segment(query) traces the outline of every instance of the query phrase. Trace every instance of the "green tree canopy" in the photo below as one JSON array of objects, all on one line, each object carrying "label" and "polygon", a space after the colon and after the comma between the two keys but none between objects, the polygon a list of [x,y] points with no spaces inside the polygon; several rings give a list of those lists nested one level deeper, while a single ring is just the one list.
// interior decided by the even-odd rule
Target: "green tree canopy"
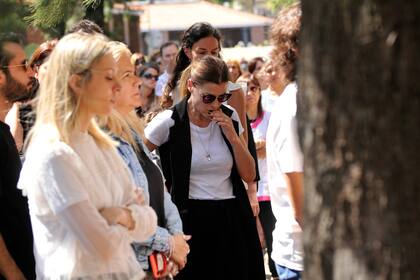
[{"label": "green tree canopy", "polygon": [[23,34],[26,32],[27,24],[23,19],[25,17],[29,14],[29,10],[27,5],[23,4],[19,4],[17,0],[0,0],[0,29],[3,33],[8,31]]}]

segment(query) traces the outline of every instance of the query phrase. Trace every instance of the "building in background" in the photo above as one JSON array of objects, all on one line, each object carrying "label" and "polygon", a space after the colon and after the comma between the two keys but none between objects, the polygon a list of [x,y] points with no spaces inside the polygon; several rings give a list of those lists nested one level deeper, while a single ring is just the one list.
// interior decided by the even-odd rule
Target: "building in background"
[{"label": "building in background", "polygon": [[202,21],[208,22],[220,30],[223,36],[223,47],[233,47],[239,44],[244,46],[253,45],[260,45],[266,42],[268,38],[268,30],[272,23],[273,19],[251,13],[240,11],[221,5],[205,1],[189,0],[191,1],[156,1],[152,2],[134,1],[123,4],[114,4],[113,9],[113,13],[123,10],[135,11],[140,14],[140,32],[139,37],[140,45],[140,50],[144,53],[149,54],[154,50],[158,49],[161,44],[170,40],[175,41],[179,41],[182,35],[183,31],[193,24]]}]

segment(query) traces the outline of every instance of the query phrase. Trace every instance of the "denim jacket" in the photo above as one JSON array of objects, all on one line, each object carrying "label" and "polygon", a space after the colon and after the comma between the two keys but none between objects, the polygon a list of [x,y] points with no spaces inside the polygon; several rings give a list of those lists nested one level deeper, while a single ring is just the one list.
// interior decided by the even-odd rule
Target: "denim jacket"
[{"label": "denim jacket", "polygon": [[[164,186],[164,204],[166,223],[166,228],[158,227],[156,233],[145,242],[137,243],[132,243],[137,258],[143,269],[149,269],[148,256],[152,254],[153,251],[165,252],[169,252],[170,248],[169,239],[170,236],[176,234],[182,234],[182,222],[177,208],[171,199],[172,198]],[[129,168],[137,187],[142,188],[145,196],[146,202],[149,203],[149,192],[147,179],[137,158],[137,156],[132,146],[127,142],[119,137],[112,135],[114,140],[118,141],[119,145],[116,148]],[[149,151],[139,136],[135,132],[134,134],[135,140],[144,150],[148,157],[152,160],[154,160]]]}]

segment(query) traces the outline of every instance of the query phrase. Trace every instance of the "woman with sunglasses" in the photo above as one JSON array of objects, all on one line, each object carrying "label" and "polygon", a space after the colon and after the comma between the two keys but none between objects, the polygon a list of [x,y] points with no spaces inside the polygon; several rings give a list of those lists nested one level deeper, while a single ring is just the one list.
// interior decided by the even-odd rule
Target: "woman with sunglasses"
[{"label": "woman with sunglasses", "polygon": [[143,205],[139,196],[135,191],[134,182],[127,168],[116,150],[114,141],[100,129],[95,120],[96,117],[109,115],[113,108],[119,84],[116,74],[117,68],[109,47],[107,39],[101,35],[74,33],[61,38],[48,60],[48,70],[43,78],[36,107],[37,119],[27,141],[26,158],[19,180],[19,187],[27,194],[34,237],[34,250],[36,258],[36,271],[38,279],[140,279],[145,275],[138,263],[131,246],[131,242],[145,240],[156,231],[156,213],[148,206]]},{"label": "woman with sunglasses", "polygon": [[139,88],[140,93],[141,105],[141,116],[145,115],[149,112],[154,110],[159,107],[159,97],[155,95],[155,90],[157,82],[159,75],[159,66],[155,63],[147,63],[141,67],[139,71],[139,76],[141,80],[141,84]]},{"label": "woman with sunglasses", "polygon": [[193,236],[189,242],[191,251],[187,259],[187,265],[175,279],[223,279],[259,280],[265,279],[262,254],[254,218],[243,182],[252,182],[255,177],[254,161],[247,149],[243,134],[244,130],[234,108],[223,104],[233,95],[228,92],[228,67],[221,59],[214,56],[206,56],[201,59],[194,61],[183,73],[180,80],[180,91],[185,96],[182,101],[169,110],[161,112],[149,123],[145,130],[146,144],[150,150],[159,149],[166,179],[171,191],[172,199],[180,211],[185,233]]},{"label": "woman with sunglasses", "polygon": [[[142,121],[136,116],[135,108],[142,104],[138,90],[141,81],[135,74],[134,65],[129,62],[131,53],[125,44],[113,41],[110,45],[114,58],[117,62],[118,70],[117,74],[120,79],[121,88],[117,92],[115,99],[115,109],[110,115],[101,120],[104,127],[119,144],[117,148],[131,172],[137,187],[144,193],[146,201],[155,211],[158,217],[158,227],[156,233],[145,242],[137,242],[132,244],[136,254],[137,259],[144,270],[152,271],[147,259],[156,250],[171,259],[167,267],[167,271],[161,271],[162,275],[169,272],[174,276],[180,268],[184,267],[184,260],[189,250],[182,229],[182,223],[178,211],[165,187],[162,174],[159,167],[155,165],[149,152],[142,141],[143,130]],[[152,279],[151,273],[147,272],[146,279]]]},{"label": "woman with sunglasses", "polygon": [[[191,63],[200,59],[207,55],[215,56],[220,58],[221,44],[221,35],[219,31],[208,23],[203,22],[199,22],[194,24],[184,32],[180,48],[176,60],[176,64],[172,78],[169,81],[164,91],[161,104],[164,109],[176,104],[180,100],[184,97],[178,86],[181,74]],[[226,102],[235,109],[240,119],[241,124],[244,128],[243,137],[247,142],[249,149],[257,167],[257,158],[252,134],[249,135],[250,128],[246,118],[245,105],[245,98],[240,86],[235,87],[235,84],[229,82],[229,91],[233,96]],[[258,215],[258,205],[256,195],[256,183],[259,179],[258,168],[256,168],[256,175],[253,183],[249,184],[248,191],[249,198],[252,203],[252,207],[254,215]]]}]

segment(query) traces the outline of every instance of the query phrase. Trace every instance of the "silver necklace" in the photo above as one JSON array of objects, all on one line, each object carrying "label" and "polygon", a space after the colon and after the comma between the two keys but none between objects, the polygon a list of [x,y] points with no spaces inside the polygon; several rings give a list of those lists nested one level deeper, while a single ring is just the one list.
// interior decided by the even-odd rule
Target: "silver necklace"
[{"label": "silver necklace", "polygon": [[200,141],[200,143],[204,152],[205,152],[205,156],[208,161],[211,161],[211,156],[208,150],[209,150],[210,142],[212,134],[213,127],[213,123],[211,121],[210,126],[210,132],[209,139],[207,147],[208,149],[205,148],[204,142],[201,137],[200,134],[200,130],[198,129],[196,130],[198,137]]}]

